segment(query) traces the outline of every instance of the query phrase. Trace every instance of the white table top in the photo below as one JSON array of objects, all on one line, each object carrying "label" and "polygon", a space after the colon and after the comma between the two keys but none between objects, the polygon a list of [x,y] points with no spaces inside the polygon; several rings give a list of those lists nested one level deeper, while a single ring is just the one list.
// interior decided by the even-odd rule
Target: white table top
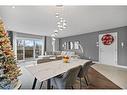
[{"label": "white table top", "polygon": [[90,60],[77,59],[73,59],[68,63],[63,63],[63,60],[53,61],[45,63],[34,65],[36,66],[30,66],[25,68],[30,71],[33,75],[33,76],[37,78],[40,82],[51,78],[55,76],[63,73],[74,67],[81,65],[82,65],[88,61]]},{"label": "white table top", "polygon": [[96,64],[92,65],[92,67],[93,68],[97,71],[103,75],[111,81],[120,87],[120,88],[127,89],[127,69],[125,68],[117,67],[103,64]]}]

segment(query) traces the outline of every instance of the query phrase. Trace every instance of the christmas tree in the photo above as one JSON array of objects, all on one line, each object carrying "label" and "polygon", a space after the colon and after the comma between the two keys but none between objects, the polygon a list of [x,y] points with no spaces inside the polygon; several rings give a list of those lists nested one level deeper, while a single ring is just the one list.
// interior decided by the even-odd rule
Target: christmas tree
[{"label": "christmas tree", "polygon": [[8,34],[5,30],[4,25],[2,20],[0,18],[0,88],[8,88],[8,89],[10,88],[10,84],[12,84],[16,79],[17,81],[17,77],[21,75],[20,70],[16,63],[15,56],[11,46],[11,43],[9,39]]}]

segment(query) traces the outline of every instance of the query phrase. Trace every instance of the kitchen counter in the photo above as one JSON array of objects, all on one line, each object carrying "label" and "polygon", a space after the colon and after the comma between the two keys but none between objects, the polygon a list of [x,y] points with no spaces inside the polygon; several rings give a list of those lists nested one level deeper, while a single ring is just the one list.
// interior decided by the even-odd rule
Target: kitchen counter
[{"label": "kitchen counter", "polygon": [[118,67],[102,64],[95,64],[93,65],[92,66],[93,70],[94,69],[101,74],[111,81],[118,86],[123,89],[127,89],[127,69],[125,68]]}]

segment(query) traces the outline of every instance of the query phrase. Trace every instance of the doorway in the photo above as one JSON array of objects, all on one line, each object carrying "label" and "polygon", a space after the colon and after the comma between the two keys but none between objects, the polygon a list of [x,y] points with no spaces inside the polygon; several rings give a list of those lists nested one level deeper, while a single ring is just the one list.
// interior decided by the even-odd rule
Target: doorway
[{"label": "doorway", "polygon": [[103,64],[112,65],[117,65],[117,32],[113,33],[106,33],[109,35],[113,38],[113,39],[112,43],[107,44],[106,46],[105,42],[104,44],[102,39],[106,34],[100,34],[99,37],[99,63]]}]

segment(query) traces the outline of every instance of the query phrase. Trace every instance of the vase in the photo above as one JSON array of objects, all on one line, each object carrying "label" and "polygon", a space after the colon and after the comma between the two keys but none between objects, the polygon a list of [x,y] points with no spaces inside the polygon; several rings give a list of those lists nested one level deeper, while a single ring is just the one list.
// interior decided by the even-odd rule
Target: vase
[{"label": "vase", "polygon": [[64,58],[63,61],[64,63],[68,63],[69,61],[69,59]]}]

